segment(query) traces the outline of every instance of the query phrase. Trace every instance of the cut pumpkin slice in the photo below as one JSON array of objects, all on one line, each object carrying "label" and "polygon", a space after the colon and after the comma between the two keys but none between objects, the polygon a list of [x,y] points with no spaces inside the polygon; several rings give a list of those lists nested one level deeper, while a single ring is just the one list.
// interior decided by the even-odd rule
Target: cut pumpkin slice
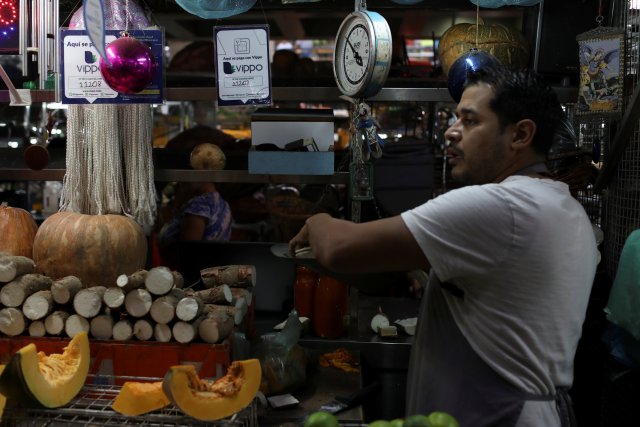
[{"label": "cut pumpkin slice", "polygon": [[[0,421],[1,423],[2,417],[6,403],[6,398],[4,395],[0,394]],[[0,377],[5,368],[5,365],[0,365]]]},{"label": "cut pumpkin slice", "polygon": [[48,408],[57,408],[67,405],[80,391],[84,385],[89,371],[90,359],[90,351],[87,333],[83,332],[75,335],[64,349],[62,354],[56,353],[47,355],[43,352],[38,352],[34,343],[26,345],[14,354],[0,377],[0,392],[10,400],[18,403],[30,400]]},{"label": "cut pumpkin slice", "polygon": [[125,382],[112,405],[112,409],[121,414],[128,416],[137,416],[157,410],[167,406],[170,402],[162,390],[162,381],[156,382]]},{"label": "cut pumpkin slice", "polygon": [[255,397],[259,389],[262,374],[259,359],[250,359],[243,361],[236,361],[231,363],[225,376],[215,381],[210,381],[199,378],[193,365],[182,365],[170,367],[163,381],[163,389],[166,395],[173,404],[185,414],[199,420],[206,421],[213,421],[231,416],[250,404]]}]

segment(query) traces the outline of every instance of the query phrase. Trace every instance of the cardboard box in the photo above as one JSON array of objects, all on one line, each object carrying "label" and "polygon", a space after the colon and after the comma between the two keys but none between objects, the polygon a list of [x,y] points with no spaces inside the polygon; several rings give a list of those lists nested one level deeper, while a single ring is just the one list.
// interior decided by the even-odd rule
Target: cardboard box
[{"label": "cardboard box", "polygon": [[320,152],[327,152],[334,143],[334,115],[332,109],[260,109],[253,113],[251,117],[252,145],[257,146],[263,144],[272,144],[284,149],[286,144],[297,140],[313,138]]}]

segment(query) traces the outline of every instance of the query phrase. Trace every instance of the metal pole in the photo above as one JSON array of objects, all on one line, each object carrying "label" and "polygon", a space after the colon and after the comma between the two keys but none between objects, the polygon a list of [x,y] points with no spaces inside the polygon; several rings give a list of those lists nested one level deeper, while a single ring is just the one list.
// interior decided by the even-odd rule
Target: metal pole
[{"label": "metal pole", "polygon": [[[33,64],[34,62],[37,69],[39,62],[39,51],[38,47],[39,39],[39,15],[38,11],[39,7],[39,0],[34,0],[30,2],[30,13],[31,17],[30,21],[31,37],[29,44],[28,51],[29,55],[33,60]],[[34,82],[36,81],[34,78]]]},{"label": "metal pole", "polygon": [[59,0],[51,0],[51,17],[52,15],[50,32],[52,36],[51,43],[51,50],[53,59],[51,63],[54,80],[55,98],[57,102],[60,98],[59,94],[60,88],[59,54]]},{"label": "metal pole", "polygon": [[538,8],[538,12],[536,34],[535,47],[534,49],[533,70],[537,72],[539,64],[540,49],[540,45],[542,33],[543,18],[544,4],[544,0],[542,0],[539,4]]},{"label": "metal pole", "polygon": [[20,10],[19,23],[20,28],[19,35],[19,53],[21,57],[22,61],[22,75],[27,77],[28,73],[28,57],[27,53],[28,31],[29,27],[28,10],[27,4],[26,0],[20,0],[19,5]]},{"label": "metal pole", "polygon": [[48,60],[47,37],[47,0],[37,0],[38,8],[37,13],[38,17],[37,21],[38,31],[38,59],[39,81],[39,89],[45,89],[48,72]]}]

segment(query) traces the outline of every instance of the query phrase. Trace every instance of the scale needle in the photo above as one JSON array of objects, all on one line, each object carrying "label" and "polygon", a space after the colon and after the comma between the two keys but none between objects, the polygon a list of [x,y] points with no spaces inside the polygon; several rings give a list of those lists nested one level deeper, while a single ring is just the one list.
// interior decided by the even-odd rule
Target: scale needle
[{"label": "scale needle", "polygon": [[362,66],[363,64],[362,58],[352,44],[349,39],[347,39],[347,43],[353,51],[355,60],[357,64],[357,65]]}]

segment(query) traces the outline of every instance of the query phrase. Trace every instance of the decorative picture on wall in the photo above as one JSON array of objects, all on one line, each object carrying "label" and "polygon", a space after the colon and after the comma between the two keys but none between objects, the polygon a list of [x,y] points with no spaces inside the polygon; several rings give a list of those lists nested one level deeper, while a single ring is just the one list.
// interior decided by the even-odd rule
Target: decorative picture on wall
[{"label": "decorative picture on wall", "polygon": [[577,114],[615,115],[620,114],[622,109],[624,41],[624,34],[621,29],[608,27],[599,27],[577,36],[579,48],[580,80],[578,96]]}]

